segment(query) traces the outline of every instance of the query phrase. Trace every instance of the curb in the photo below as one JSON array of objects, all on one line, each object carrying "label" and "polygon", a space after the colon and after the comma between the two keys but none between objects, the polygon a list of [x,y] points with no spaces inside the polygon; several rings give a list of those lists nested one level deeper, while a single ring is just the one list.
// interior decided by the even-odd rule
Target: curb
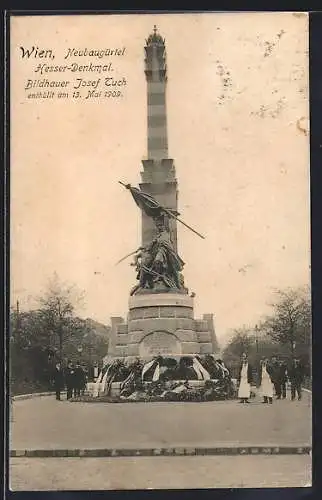
[{"label": "curb", "polygon": [[311,446],[298,447],[290,446],[281,446],[283,447],[273,446],[269,447],[265,446],[248,446],[244,447],[214,447],[210,448],[190,447],[161,448],[133,449],[55,449],[31,450],[10,450],[10,458],[32,457],[34,458],[57,457],[86,457],[90,458],[99,457],[127,457],[150,456],[213,456],[224,455],[228,456],[245,455],[307,455],[311,453]]},{"label": "curb", "polygon": [[[30,399],[38,397],[51,396],[55,395],[55,392],[44,392],[40,393],[34,393],[11,396],[13,401],[21,400]],[[62,395],[66,394],[66,392],[61,392]]]},{"label": "curb", "polygon": [[[30,399],[38,397],[52,396],[55,395],[55,392],[53,391],[49,392],[47,392],[35,393],[25,394],[12,396],[12,400],[14,401]],[[309,389],[303,388],[302,390],[306,392],[312,393],[313,392]],[[61,393],[62,395],[66,395],[66,391],[62,391]]]}]

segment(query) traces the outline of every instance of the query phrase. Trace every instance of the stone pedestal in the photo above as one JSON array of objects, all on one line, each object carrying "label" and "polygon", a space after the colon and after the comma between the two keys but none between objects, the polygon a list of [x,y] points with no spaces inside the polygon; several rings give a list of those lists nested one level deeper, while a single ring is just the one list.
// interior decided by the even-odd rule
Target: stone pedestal
[{"label": "stone pedestal", "polygon": [[165,356],[169,355],[206,354],[215,352],[213,341],[213,327],[212,318],[201,319],[194,319],[194,309],[193,298],[185,294],[175,293],[145,293],[132,296],[129,300],[128,323],[120,322],[120,317],[112,321],[112,332],[111,347],[108,354],[117,357],[138,357],[146,359],[159,355]]}]

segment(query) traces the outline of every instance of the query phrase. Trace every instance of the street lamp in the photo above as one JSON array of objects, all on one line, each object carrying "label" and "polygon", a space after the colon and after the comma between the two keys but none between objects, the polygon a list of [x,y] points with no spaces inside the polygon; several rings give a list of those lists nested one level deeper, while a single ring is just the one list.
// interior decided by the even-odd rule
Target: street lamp
[{"label": "street lamp", "polygon": [[63,356],[63,329],[61,324],[59,324],[58,328],[59,346],[59,351],[60,359],[62,362]]},{"label": "street lamp", "polygon": [[257,356],[259,352],[259,350],[258,340],[259,332],[258,334],[259,330],[257,323],[255,326],[255,336],[256,350]]},{"label": "street lamp", "polygon": [[78,346],[77,350],[80,355],[82,354],[83,348],[81,345],[79,346]]}]

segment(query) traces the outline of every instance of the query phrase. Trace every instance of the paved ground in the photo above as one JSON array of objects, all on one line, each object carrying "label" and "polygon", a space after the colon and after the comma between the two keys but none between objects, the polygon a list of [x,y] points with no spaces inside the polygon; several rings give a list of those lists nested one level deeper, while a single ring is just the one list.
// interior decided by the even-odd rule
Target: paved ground
[{"label": "paved ground", "polygon": [[119,489],[210,488],[273,487],[292,487],[311,486],[310,456],[302,456],[218,457],[124,458],[72,458],[58,459],[16,458],[11,460],[11,471],[10,486],[13,491],[48,490],[100,490]]},{"label": "paved ground", "polygon": [[311,444],[311,417],[310,394],[305,392],[302,402],[288,400],[274,401],[273,405],[263,405],[259,400],[247,405],[241,405],[236,401],[199,403],[127,403],[123,404],[85,403],[73,403],[65,401],[57,401],[52,397],[44,397],[18,401],[13,403],[13,421],[11,425],[11,449],[113,448],[184,446],[193,446],[250,445],[258,446],[262,445],[293,445],[306,446]]}]

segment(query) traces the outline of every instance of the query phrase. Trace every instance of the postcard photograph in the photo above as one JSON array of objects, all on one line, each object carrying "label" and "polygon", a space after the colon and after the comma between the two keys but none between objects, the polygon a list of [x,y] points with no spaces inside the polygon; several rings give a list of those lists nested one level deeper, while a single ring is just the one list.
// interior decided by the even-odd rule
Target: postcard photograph
[{"label": "postcard photograph", "polygon": [[10,15],[10,294],[9,363],[10,377],[9,482],[12,491],[107,490],[300,487],[311,487],[311,340],[308,13],[272,12],[129,14],[101,13],[97,15]]}]

